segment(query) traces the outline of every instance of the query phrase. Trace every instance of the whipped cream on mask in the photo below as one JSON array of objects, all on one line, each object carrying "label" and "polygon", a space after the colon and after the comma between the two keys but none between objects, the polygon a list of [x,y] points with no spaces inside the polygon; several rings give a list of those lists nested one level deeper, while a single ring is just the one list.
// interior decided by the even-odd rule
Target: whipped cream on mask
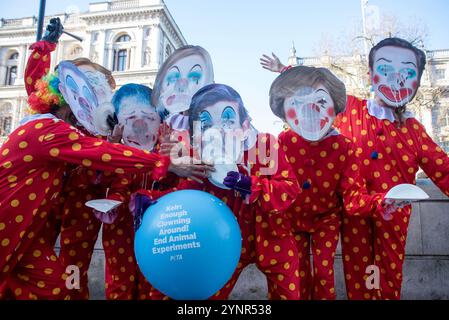
[{"label": "whipped cream on mask", "polygon": [[335,112],[334,103],[328,91],[324,86],[320,85],[315,88],[309,87],[303,87],[298,90],[291,96],[286,98],[284,102],[284,109],[286,121],[293,130],[305,139],[311,141],[318,141],[328,134],[332,127],[335,117]]}]

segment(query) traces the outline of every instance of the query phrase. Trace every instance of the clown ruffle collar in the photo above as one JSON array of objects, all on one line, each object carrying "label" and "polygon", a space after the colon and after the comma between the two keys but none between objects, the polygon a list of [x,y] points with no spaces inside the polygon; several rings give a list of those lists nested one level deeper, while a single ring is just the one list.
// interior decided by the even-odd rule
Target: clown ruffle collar
[{"label": "clown ruffle collar", "polygon": [[[386,107],[381,106],[372,99],[371,99],[367,101],[367,105],[368,113],[372,116],[380,120],[388,120],[391,122],[395,122],[396,120],[394,114],[393,109]],[[404,119],[414,118],[414,117],[413,113],[409,111],[405,111],[403,115],[403,119],[406,120]]]}]

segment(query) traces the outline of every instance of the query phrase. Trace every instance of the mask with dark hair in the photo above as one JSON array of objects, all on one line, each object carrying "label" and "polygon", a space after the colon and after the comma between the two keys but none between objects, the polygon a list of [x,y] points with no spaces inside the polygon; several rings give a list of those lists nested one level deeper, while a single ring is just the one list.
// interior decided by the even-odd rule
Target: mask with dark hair
[{"label": "mask with dark hair", "polygon": [[421,78],[425,64],[425,53],[404,40],[396,38],[389,38],[382,41],[371,50],[369,57],[372,85],[377,97],[388,106],[396,108],[404,107],[408,103],[413,100],[420,85]]},{"label": "mask with dark hair", "polygon": [[249,127],[249,121],[247,113],[239,94],[229,86],[215,84],[204,87],[193,97],[190,109],[190,125],[193,136],[194,145],[201,145],[202,157],[205,161],[216,163],[236,163],[242,155],[244,142],[248,133]]}]

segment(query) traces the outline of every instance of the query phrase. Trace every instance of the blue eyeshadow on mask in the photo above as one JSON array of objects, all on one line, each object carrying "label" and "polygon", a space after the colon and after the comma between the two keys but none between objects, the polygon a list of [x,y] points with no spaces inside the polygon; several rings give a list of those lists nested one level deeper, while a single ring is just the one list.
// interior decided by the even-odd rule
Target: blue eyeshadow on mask
[{"label": "blue eyeshadow on mask", "polygon": [[203,129],[208,127],[212,126],[212,118],[209,112],[205,111],[204,111],[200,114],[199,118],[201,122],[201,126]]},{"label": "blue eyeshadow on mask", "polygon": [[168,84],[172,84],[176,82],[181,76],[179,72],[178,71],[175,71],[171,72],[167,75],[166,80]]},{"label": "blue eyeshadow on mask", "polygon": [[193,82],[196,82],[198,84],[199,81],[202,77],[202,73],[197,71],[193,71],[188,74],[188,79]]},{"label": "blue eyeshadow on mask", "polygon": [[395,72],[395,68],[393,66],[385,64],[381,65],[380,64],[377,68],[377,71],[381,74],[385,75],[386,76],[390,74]]},{"label": "blue eyeshadow on mask", "polygon": [[74,80],[72,76],[68,75],[66,77],[66,86],[71,90],[74,92],[78,92],[79,91],[79,87],[78,86]]},{"label": "blue eyeshadow on mask", "polygon": [[401,75],[402,75],[408,79],[412,79],[416,78],[417,74],[416,71],[410,68],[404,68],[400,70]]},{"label": "blue eyeshadow on mask", "polygon": [[228,106],[229,107],[226,107],[222,113],[222,120],[225,120],[236,119],[236,113],[234,109],[232,107]]},{"label": "blue eyeshadow on mask", "polygon": [[95,105],[95,102],[96,100],[94,96],[90,90],[85,86],[84,85],[82,90],[83,92],[83,96],[88,100],[91,105]]}]

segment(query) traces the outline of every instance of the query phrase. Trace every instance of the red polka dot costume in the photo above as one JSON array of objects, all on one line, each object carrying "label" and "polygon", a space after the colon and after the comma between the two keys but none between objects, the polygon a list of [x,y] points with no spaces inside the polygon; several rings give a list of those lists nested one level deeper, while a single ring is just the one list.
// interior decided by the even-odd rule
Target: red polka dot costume
[{"label": "red polka dot costume", "polygon": [[39,41],[31,45],[30,49],[33,50],[28,60],[25,71],[25,88],[29,96],[35,91],[35,83],[50,71],[51,59],[51,52],[56,49],[56,43],[45,41]]},{"label": "red polka dot costume", "polygon": [[[270,299],[286,299],[295,300],[299,299],[298,279],[299,275],[296,245],[285,211],[292,203],[298,192],[298,186],[294,173],[287,160],[275,137],[267,134],[259,134],[255,145],[244,154],[245,163],[249,164],[250,172],[243,166],[239,164],[239,171],[243,174],[252,176],[252,188],[248,203],[239,192],[218,188],[208,181],[200,184],[190,180],[183,180],[177,189],[196,189],[211,193],[226,203],[236,216],[242,233],[242,252],[236,271],[229,281],[212,299],[222,300],[228,298],[243,269],[249,264],[255,263],[267,278]],[[162,299],[162,295],[153,288],[152,299]],[[276,159],[270,156],[277,152]],[[151,196],[151,192],[147,193]]]},{"label": "red polka dot costume", "polygon": [[[101,226],[101,222],[93,216],[92,210],[84,205],[85,202],[93,199],[104,198],[107,186],[101,186],[97,178],[98,172],[84,168],[81,166],[66,172],[67,178],[60,199],[60,209],[54,208],[57,223],[55,226],[58,230],[54,235],[54,243],[59,233],[59,228],[61,232],[59,257],[64,266],[75,265],[80,269],[80,289],[71,291],[71,299],[89,299],[88,280],[87,275],[95,243]],[[36,96],[36,82],[49,72],[51,52],[55,50],[57,44],[46,41],[39,41],[31,46],[32,52],[28,61],[25,73],[27,93],[34,99]],[[87,131],[83,131],[84,134],[90,135]]]},{"label": "red polka dot costume", "polygon": [[[339,237],[341,222],[341,210],[344,205],[348,214],[368,216],[378,210],[382,210],[382,195],[368,196],[360,174],[360,167],[351,141],[334,130],[319,142],[311,142],[306,140],[291,129],[287,129],[279,135],[279,142],[285,153],[296,175],[300,186],[300,190],[293,204],[287,211],[295,235],[299,258],[301,299],[335,299],[334,272],[334,259]],[[310,264],[310,252],[312,256],[313,269]]]},{"label": "red polka dot costume", "polygon": [[[142,188],[147,188],[151,190],[151,194],[155,199],[167,193],[176,190],[171,187],[177,184],[178,178],[171,174],[161,181],[155,181],[149,174],[136,174],[125,177],[119,177],[112,185],[109,191],[108,199],[124,201],[120,208],[117,219],[111,224],[103,224],[103,231],[102,238],[105,257],[105,278],[106,298],[110,300],[145,300],[150,299],[150,294],[152,290],[151,286],[139,270],[134,254],[134,219],[132,214],[128,208],[130,194]],[[123,190],[126,190],[125,195]]]},{"label": "red polka dot costume", "polygon": [[[369,111],[368,106],[375,101],[360,100],[354,97],[348,97],[346,113],[340,115],[337,122],[339,128],[343,134],[351,138],[354,144],[361,163],[360,170],[367,182],[367,188],[370,193],[385,192],[396,185],[404,183],[416,184],[415,176],[420,166],[429,177],[445,194],[449,196],[449,158],[437,144],[429,137],[424,128],[415,118],[409,117],[401,124],[393,119],[385,119]],[[402,270],[405,254],[406,239],[411,212],[411,205],[393,212],[393,219],[389,222],[378,216],[366,218],[356,217],[345,217],[342,229],[342,245],[347,294],[350,299],[399,299],[401,294],[402,276]],[[380,273],[380,290],[368,290],[364,282],[370,274],[365,273],[366,268],[371,265],[378,266]]]},{"label": "red polka dot costume", "polygon": [[114,171],[119,174],[127,172],[151,172],[156,177],[164,176],[170,163],[168,158],[115,144],[110,144],[99,139],[86,136],[77,129],[62,121],[43,115],[42,119],[33,120],[22,125],[11,134],[0,149],[0,192],[2,196],[0,204],[0,237],[1,241],[0,260],[0,298],[22,290],[22,294],[14,297],[20,299],[47,299],[52,298],[61,299],[69,296],[64,280],[67,276],[60,260],[53,258],[54,254],[53,248],[54,242],[46,241],[49,237],[45,229],[46,222],[55,220],[48,216],[54,206],[58,205],[59,197],[62,187],[62,179],[68,163],[79,165],[95,170]]},{"label": "red polka dot costume", "polygon": [[[88,276],[88,272],[94,248],[102,223],[94,215],[92,209],[84,205],[89,200],[105,198],[108,186],[111,184],[111,172],[97,172],[83,167],[79,167],[71,172],[61,197],[62,202],[61,206],[60,245],[61,247],[59,257],[64,265],[76,265],[80,271],[80,289],[72,291],[72,299],[89,299]],[[120,200],[117,196],[116,200]]]}]

